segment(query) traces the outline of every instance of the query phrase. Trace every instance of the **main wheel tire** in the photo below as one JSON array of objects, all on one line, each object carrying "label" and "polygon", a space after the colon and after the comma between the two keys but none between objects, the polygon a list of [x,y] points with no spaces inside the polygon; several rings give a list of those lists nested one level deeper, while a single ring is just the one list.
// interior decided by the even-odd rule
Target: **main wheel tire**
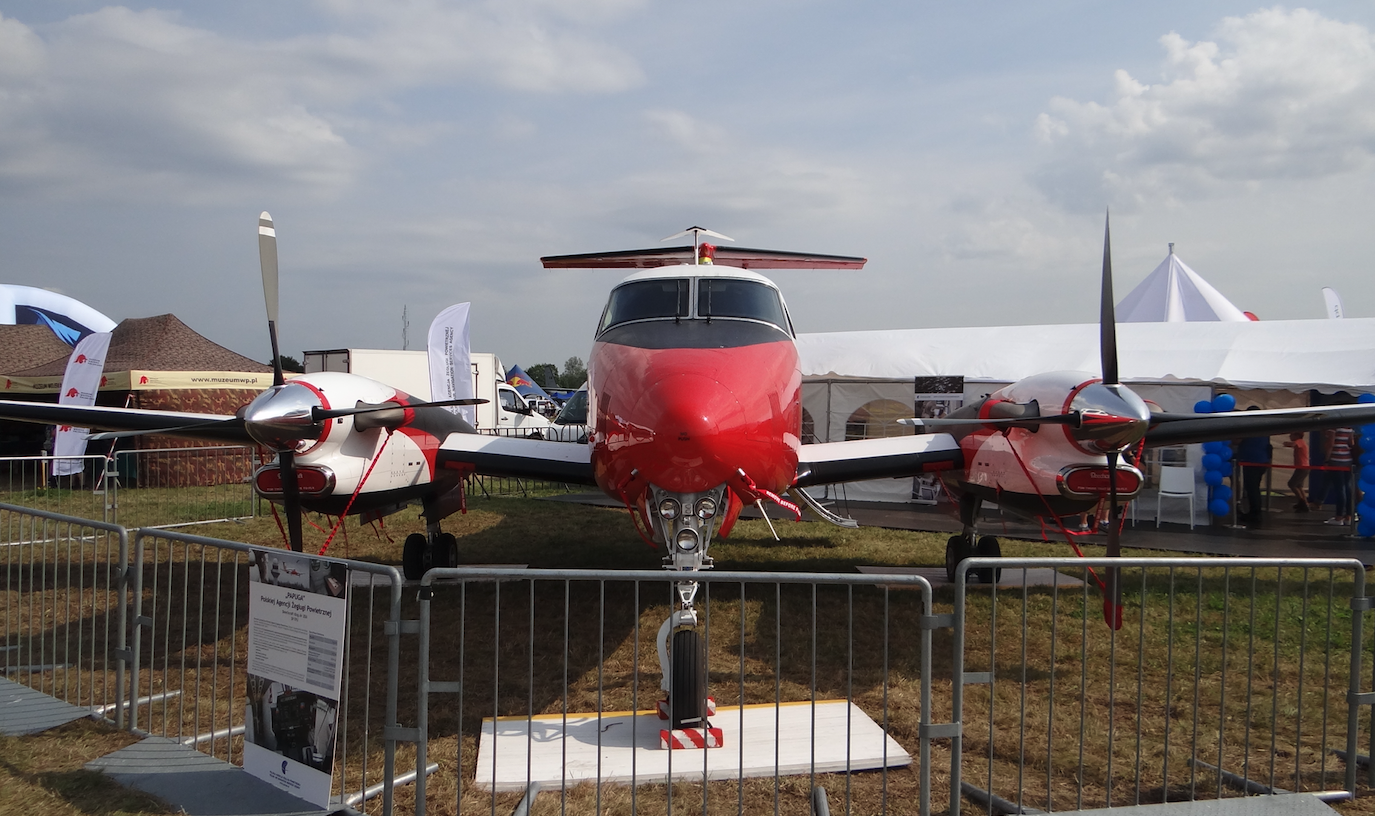
[{"label": "main wheel tire", "polygon": [[945,552],[945,565],[947,581],[953,585],[956,581],[956,568],[958,564],[964,557],[962,553],[963,536],[955,535],[948,539]]},{"label": "main wheel tire", "polygon": [[458,566],[457,540],[452,533],[442,533],[438,536],[433,559],[433,566],[438,567],[451,568]]},{"label": "main wheel tire", "polygon": [[403,546],[403,576],[409,580],[420,580],[426,571],[425,559],[428,542],[425,535],[418,533],[414,533],[407,536]]},{"label": "main wheel tire", "polygon": [[683,629],[673,633],[670,646],[670,688],[669,693],[670,727],[674,729],[707,727],[706,693],[707,677],[704,646],[696,629]]},{"label": "main wheel tire", "polygon": [[[991,535],[980,538],[974,553],[979,557],[1001,558],[1001,551],[998,539]],[[982,583],[992,585],[997,584],[1001,578],[1001,567],[992,567],[990,568],[981,568],[976,571],[978,579]]]}]

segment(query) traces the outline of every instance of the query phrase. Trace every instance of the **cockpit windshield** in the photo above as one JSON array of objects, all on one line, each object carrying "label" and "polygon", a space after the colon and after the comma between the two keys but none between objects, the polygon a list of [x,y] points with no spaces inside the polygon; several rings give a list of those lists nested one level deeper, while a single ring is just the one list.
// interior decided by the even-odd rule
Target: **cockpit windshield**
[{"label": "cockpit windshield", "polygon": [[689,313],[689,279],[653,279],[624,284],[612,291],[599,331],[614,325],[632,321],[657,318],[687,318]]},{"label": "cockpit windshield", "polygon": [[[696,320],[710,322],[713,318],[750,320],[768,323],[791,335],[791,327],[777,290],[756,280],[723,277],[719,278],[656,278],[625,283],[612,290],[598,333],[617,325],[646,320]],[[696,290],[696,309],[691,311],[693,286]]]},{"label": "cockpit windshield", "polygon": [[757,281],[727,278],[703,278],[698,281],[697,314],[699,318],[723,317],[752,319],[767,322],[786,330],[789,325],[777,291]]}]

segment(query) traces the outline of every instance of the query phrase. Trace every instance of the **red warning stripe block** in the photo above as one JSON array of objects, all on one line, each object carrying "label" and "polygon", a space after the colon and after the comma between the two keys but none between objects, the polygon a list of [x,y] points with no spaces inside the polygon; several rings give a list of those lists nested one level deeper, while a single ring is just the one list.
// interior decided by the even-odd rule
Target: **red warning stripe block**
[{"label": "red warning stripe block", "polygon": [[660,730],[661,749],[690,749],[715,748],[722,747],[724,743],[722,729],[715,727],[703,728]]},{"label": "red warning stripe block", "polygon": [[[656,704],[657,715],[659,719],[664,720],[669,719],[669,707],[667,699],[659,699]],[[715,716],[717,712],[717,704],[713,697],[706,697],[707,717]]]}]

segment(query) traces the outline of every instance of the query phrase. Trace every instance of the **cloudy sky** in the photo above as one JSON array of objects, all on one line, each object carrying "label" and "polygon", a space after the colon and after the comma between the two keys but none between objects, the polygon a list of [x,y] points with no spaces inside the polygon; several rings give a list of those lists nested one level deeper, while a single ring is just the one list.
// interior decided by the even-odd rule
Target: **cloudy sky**
[{"label": "cloudy sky", "polygon": [[1368,2],[1321,2],[1302,8],[1238,2],[915,2],[563,0],[331,0],[106,6],[81,0],[0,0],[0,282],[54,288],[119,319],[172,312],[213,340],[261,360],[268,356],[256,250],[256,215],[268,209],[277,221],[282,272],[282,350],[402,346],[406,310],[411,348],[421,348],[431,318],[452,302],[473,301],[473,347],[523,365],[587,355],[593,326],[617,272],[542,271],[539,255],[643,247],[694,223],[718,230],[747,246],[867,256],[864,272],[776,272],[799,331],[1094,321],[1104,210],[1111,207],[1118,296],[1147,276],[1173,241],[1180,256],[1239,306],[1267,319],[1321,318],[1323,285],[1337,288],[1351,317],[1375,316],[1375,6]]}]

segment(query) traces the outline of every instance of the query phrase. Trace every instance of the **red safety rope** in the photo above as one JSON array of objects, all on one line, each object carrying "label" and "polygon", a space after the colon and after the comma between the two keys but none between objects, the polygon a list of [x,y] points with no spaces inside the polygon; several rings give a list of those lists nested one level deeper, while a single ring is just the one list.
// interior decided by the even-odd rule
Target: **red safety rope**
[{"label": "red safety rope", "polygon": [[319,550],[318,555],[323,556],[346,518],[351,507],[368,478],[380,459],[383,452],[393,433],[392,429],[387,429],[387,434],[383,439],[382,443],[364,475],[357,485],[343,511],[340,515],[338,521]]}]

